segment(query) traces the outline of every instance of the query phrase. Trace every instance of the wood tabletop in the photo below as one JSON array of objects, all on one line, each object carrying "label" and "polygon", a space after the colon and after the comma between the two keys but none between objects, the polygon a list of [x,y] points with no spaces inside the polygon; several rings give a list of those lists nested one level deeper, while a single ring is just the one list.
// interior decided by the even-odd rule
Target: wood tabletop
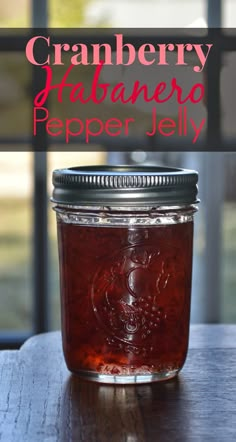
[{"label": "wood tabletop", "polygon": [[36,336],[28,340],[19,351],[0,351],[0,442],[52,442],[56,441],[67,442],[165,442],[174,441],[185,442],[200,441],[228,442],[236,440],[236,325],[193,325],[191,329],[190,348],[185,366],[177,378],[166,382],[133,386],[111,386],[86,382],[70,374],[66,368],[62,353],[60,332],[54,332]]}]

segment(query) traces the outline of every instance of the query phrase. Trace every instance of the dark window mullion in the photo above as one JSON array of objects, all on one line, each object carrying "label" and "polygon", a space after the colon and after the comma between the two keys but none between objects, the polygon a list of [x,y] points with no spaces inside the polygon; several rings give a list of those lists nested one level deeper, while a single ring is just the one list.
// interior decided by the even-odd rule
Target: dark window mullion
[{"label": "dark window mullion", "polygon": [[222,0],[208,0],[207,3],[207,19],[208,27],[211,28],[221,28],[222,26]]},{"label": "dark window mullion", "polygon": [[[33,247],[33,292],[34,296],[33,329],[34,333],[40,333],[48,330],[49,326],[49,305],[48,298],[49,276],[48,241],[48,220],[47,211],[48,207],[47,184],[47,161],[48,139],[45,131],[39,130],[36,135],[32,139],[32,148],[34,152],[34,188],[33,199],[34,203],[33,208],[34,221],[32,249]],[[32,0],[32,28],[47,28],[47,0]],[[32,100],[36,92],[44,87],[44,76],[42,71],[32,66]],[[41,151],[43,148],[44,152]]]},{"label": "dark window mullion", "polygon": [[[205,253],[204,298],[204,313],[203,322],[214,323],[220,322],[221,316],[221,250],[222,212],[223,192],[224,184],[223,167],[224,154],[208,152],[204,162],[204,186],[203,190],[205,205],[205,236],[206,240]],[[209,150],[214,150],[218,145],[222,147],[221,117],[220,98],[220,77],[222,54],[222,45],[220,44],[209,59],[207,69],[208,101],[208,117],[207,140],[209,146]],[[208,16],[209,38],[215,36],[215,42],[223,37],[217,33],[222,31],[213,29],[214,28],[221,28],[222,20],[222,0],[208,0]]]}]

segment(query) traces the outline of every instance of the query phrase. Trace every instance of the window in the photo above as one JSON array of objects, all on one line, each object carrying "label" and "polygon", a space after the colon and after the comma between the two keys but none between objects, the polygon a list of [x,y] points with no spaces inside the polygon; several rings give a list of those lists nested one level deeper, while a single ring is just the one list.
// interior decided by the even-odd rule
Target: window
[{"label": "window", "polygon": [[[17,347],[29,334],[59,327],[59,294],[55,219],[47,200],[51,192],[50,181],[51,173],[54,168],[78,163],[129,162],[161,162],[195,168],[200,171],[200,196],[202,203],[195,228],[195,256],[193,280],[192,322],[236,322],[236,309],[233,298],[236,285],[234,266],[236,258],[236,204],[235,177],[236,155],[219,153],[174,153],[164,152],[156,154],[132,153],[127,155],[117,152],[109,153],[106,159],[105,153],[87,154],[67,152],[55,153],[20,153],[0,152],[0,207],[1,213],[0,236],[0,283],[1,299],[0,322],[0,346]],[[233,26],[236,15],[236,5],[234,1],[207,0],[166,0],[130,1],[118,0],[112,3],[107,0],[85,1],[81,0],[75,14],[69,14],[73,0],[67,2],[50,0],[21,0],[8,2],[4,0],[0,7],[1,27],[28,26],[32,23],[34,27],[73,25],[139,27],[168,26],[202,26],[208,21],[209,27]],[[12,101],[10,110],[4,107],[4,90],[0,94],[0,143],[5,146],[15,143],[24,150],[24,145],[32,142],[26,135],[30,118],[31,80],[35,86],[36,80],[29,69],[29,73],[18,72],[18,89],[12,84]],[[220,82],[221,61],[216,59],[213,67],[216,75],[212,73],[212,66],[209,66],[210,85],[208,108],[208,141],[214,139],[220,148],[225,143],[235,142],[235,126],[230,119],[232,109],[227,99],[228,114],[220,117],[220,93],[223,86]],[[15,138],[5,133],[7,112],[15,113],[16,99],[22,92],[21,101],[25,107],[15,117],[18,132]],[[226,32],[221,35],[222,42],[230,42],[231,52],[227,51],[228,63],[233,63],[236,50],[236,37],[230,36]],[[42,143],[47,147],[48,140],[35,136],[32,147],[35,151]],[[0,76],[7,75],[11,82],[11,65],[3,63],[8,69],[0,67]],[[0,57],[7,59],[7,52],[2,50],[6,42],[0,37]],[[230,82],[226,72],[222,70],[221,81]],[[17,47],[14,55],[20,58],[23,52]],[[56,2],[58,9],[57,20],[55,13]],[[14,14],[17,9],[23,14]]]}]

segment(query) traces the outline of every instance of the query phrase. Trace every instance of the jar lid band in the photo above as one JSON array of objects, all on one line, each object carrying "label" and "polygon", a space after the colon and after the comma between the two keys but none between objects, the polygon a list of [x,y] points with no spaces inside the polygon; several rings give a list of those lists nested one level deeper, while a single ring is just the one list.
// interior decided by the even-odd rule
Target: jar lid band
[{"label": "jar lid band", "polygon": [[197,184],[198,180],[198,173],[193,170],[175,168],[151,166],[86,166],[82,167],[76,167],[54,170],[53,175],[53,183],[54,187],[52,200],[54,203],[66,205],[106,205],[121,206],[150,205],[167,206],[186,205],[193,204],[198,202],[197,196],[198,190]]}]

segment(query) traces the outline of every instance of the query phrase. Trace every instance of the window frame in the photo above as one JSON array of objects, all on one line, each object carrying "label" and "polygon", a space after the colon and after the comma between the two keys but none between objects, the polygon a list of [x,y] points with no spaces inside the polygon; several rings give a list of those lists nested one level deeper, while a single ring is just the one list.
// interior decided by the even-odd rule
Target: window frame
[{"label": "window frame", "polygon": [[[49,295],[49,276],[50,272],[48,255],[49,249],[48,244],[48,222],[47,167],[47,151],[49,147],[49,141],[45,133],[38,133],[31,141],[33,156],[33,233],[32,250],[33,262],[32,266],[33,274],[33,328],[29,333],[11,332],[0,333],[0,348],[18,348],[30,335],[45,332],[50,329]],[[220,322],[221,276],[221,264],[220,260],[221,238],[221,204],[223,200],[223,179],[218,180],[216,193],[213,185],[216,173],[220,171],[222,176],[222,154],[218,155],[214,162],[214,167],[212,167],[212,158],[209,152],[206,179],[206,201],[210,204],[206,204],[206,248],[205,255],[208,265],[208,270],[204,277],[204,291],[206,295],[205,315],[204,320],[208,322]],[[208,116],[207,141],[211,144],[215,141],[220,148],[221,146],[220,81],[220,72],[222,53],[228,50],[236,50],[236,37],[221,34],[221,44],[219,53],[209,59],[207,75],[208,79]],[[48,22],[48,0],[32,0],[32,28],[47,28]],[[221,28],[222,20],[222,0],[206,0],[207,12],[207,20],[210,34],[212,28]],[[32,96],[34,96],[34,90],[40,86],[44,87],[44,79],[39,70],[32,67]],[[2,50],[24,50],[26,39],[18,40],[15,47],[13,39],[10,38],[1,46]],[[25,138],[15,139],[5,137],[0,139],[0,144],[8,144],[13,143],[22,144],[26,142]],[[131,146],[137,146],[137,140],[131,137],[128,141]],[[110,160],[118,158],[117,152],[110,154]],[[46,152],[40,152],[43,143]],[[101,138],[101,143],[106,144],[105,140]],[[119,144],[116,149],[119,150]]]}]

